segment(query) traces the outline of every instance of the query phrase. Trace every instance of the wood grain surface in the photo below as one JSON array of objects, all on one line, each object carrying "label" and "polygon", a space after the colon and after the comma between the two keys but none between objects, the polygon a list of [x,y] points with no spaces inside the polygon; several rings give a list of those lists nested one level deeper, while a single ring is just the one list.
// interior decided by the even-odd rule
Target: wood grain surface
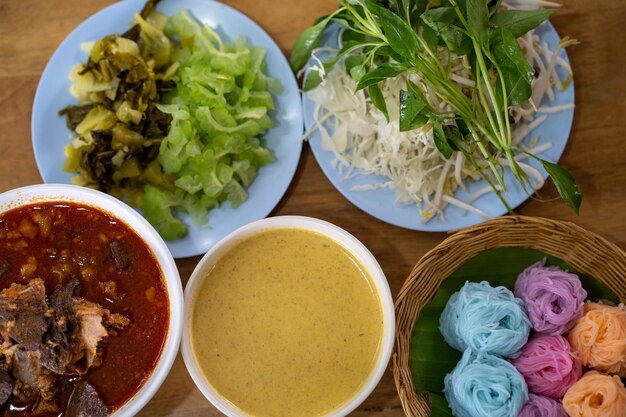
[{"label": "wood grain surface", "polygon": [[[538,197],[528,201],[517,210],[519,214],[569,220],[614,242],[622,248],[626,247],[626,65],[624,22],[626,3],[621,0],[590,1],[586,0],[569,0],[552,19],[558,33],[578,39],[582,43],[568,50],[574,72],[576,103],[573,129],[561,163],[572,171],[585,197],[578,217],[556,198],[556,191],[551,184],[546,185]],[[30,122],[33,97],[41,74],[48,60],[61,41],[83,20],[112,2],[108,0],[0,0],[0,192],[18,187],[42,182],[37,170],[31,144]],[[309,148],[305,145],[296,175],[287,192],[271,215],[299,214],[324,219],[350,231],[375,254],[386,274],[395,295],[412,267],[423,254],[446,237],[444,233],[420,233],[391,226],[369,216],[355,207],[339,194],[321,172]],[[336,9],[336,0],[226,0],[225,2],[254,19],[272,36],[287,56],[297,36],[317,17]],[[195,387],[179,357],[166,381],[152,400],[139,415],[143,417],[164,416],[217,416],[222,415],[209,404]],[[404,415],[389,370],[375,391],[352,416],[393,417]],[[182,280],[185,284],[199,257],[178,260]]]}]

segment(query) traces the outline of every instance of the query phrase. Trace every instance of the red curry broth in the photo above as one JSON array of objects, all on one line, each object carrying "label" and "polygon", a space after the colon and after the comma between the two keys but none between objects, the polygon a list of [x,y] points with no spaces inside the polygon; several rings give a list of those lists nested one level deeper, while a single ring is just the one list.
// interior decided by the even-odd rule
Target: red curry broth
[{"label": "red curry broth", "polygon": [[[130,325],[116,336],[108,338],[104,347],[102,366],[88,373],[86,380],[95,388],[110,411],[117,409],[136,393],[153,371],[163,348],[168,329],[169,309],[164,278],[155,257],[144,241],[124,223],[95,208],[72,203],[41,203],[11,210],[0,215],[0,263],[6,262],[11,266],[0,277],[0,290],[14,283],[25,284],[38,277],[44,280],[48,297],[58,286],[66,284],[71,278],[77,278],[82,286],[77,295],[131,319]],[[121,247],[129,256],[128,265],[121,270],[117,267],[109,245],[114,240],[118,241]],[[111,282],[115,282],[116,298],[103,289]],[[5,404],[0,411],[21,408],[13,404]],[[63,385],[69,386],[73,382],[69,378]],[[67,394],[61,392],[60,398]]]}]

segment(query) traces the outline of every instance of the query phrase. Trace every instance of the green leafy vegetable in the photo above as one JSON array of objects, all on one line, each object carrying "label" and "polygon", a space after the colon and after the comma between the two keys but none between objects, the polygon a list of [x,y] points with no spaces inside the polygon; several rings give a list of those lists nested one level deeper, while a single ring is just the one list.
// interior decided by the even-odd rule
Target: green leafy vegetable
[{"label": "green leafy vegetable", "polygon": [[261,145],[260,136],[274,124],[267,113],[275,107],[270,92],[278,89],[279,85],[264,74],[264,49],[249,47],[241,37],[232,44],[225,43],[208,27],[197,24],[185,10],[169,18],[166,34],[171,38],[180,40],[173,52],[180,66],[174,77],[177,89],[166,96],[159,109],[172,117],[171,129],[161,144],[158,158],[165,173],[176,177],[174,190],[147,189],[143,197],[144,215],[167,239],[182,237],[186,233],[175,216],[178,211],[188,211],[196,224],[201,225],[207,222],[208,211],[227,201],[235,208],[247,199],[246,188],[253,182],[259,168],[274,161],[270,151]]},{"label": "green leafy vegetable", "polygon": [[[512,140],[512,123],[509,116],[510,107],[527,101],[531,96],[534,73],[517,41],[518,37],[545,21],[553,11],[528,11],[510,10],[498,1],[480,0],[395,0],[384,2],[372,0],[339,0],[340,8],[334,13],[322,19],[302,34],[294,46],[291,62],[295,71],[305,65],[314,48],[318,45],[324,29],[333,21],[347,29],[341,39],[346,43],[340,54],[347,61],[356,56],[360,61],[350,61],[348,72],[357,83],[357,89],[367,88],[373,104],[384,112],[383,102],[374,86],[402,74],[408,86],[399,96],[400,131],[420,128],[426,124],[432,127],[435,145],[445,158],[450,158],[455,151],[461,153],[493,188],[505,207],[510,209],[503,195],[507,191],[503,176],[505,165],[509,166],[516,180],[526,189],[529,185],[529,177],[515,158]],[[580,204],[580,194],[572,176],[556,174],[559,191],[575,211]],[[411,85],[417,78],[438,101],[446,103],[452,111],[434,111]],[[321,83],[324,76],[337,61],[335,56],[308,74],[304,89],[313,88]],[[467,75],[462,83],[451,77],[450,54],[462,55]],[[555,171],[550,165],[546,170]]]},{"label": "green leafy vegetable", "polygon": [[514,36],[507,29],[499,29],[493,39],[492,52],[494,57],[495,63],[499,65],[506,90],[508,94],[508,102],[512,105],[520,104],[528,100],[532,93],[531,83],[534,75],[534,70],[528,63],[524,55],[520,49]]},{"label": "green leafy vegetable", "polygon": [[368,87],[368,93],[371,99],[373,104],[383,113],[389,122],[389,116],[385,100],[383,94],[377,84],[373,84]]},{"label": "green leafy vegetable", "polygon": [[399,126],[401,131],[409,131],[421,127],[429,121],[427,113],[429,108],[428,104],[422,93],[416,87],[408,91],[401,90],[400,95],[400,124]]},{"label": "green leafy vegetable", "polygon": [[440,8],[429,9],[420,16],[421,21],[433,32],[426,31],[422,31],[422,36],[424,42],[431,51],[435,51],[438,43],[439,36],[450,52],[460,54],[466,54],[470,52],[472,48],[472,41],[467,35],[458,28],[459,24],[457,13],[453,7],[438,7]]},{"label": "green leafy vegetable", "polygon": [[516,38],[522,36],[542,23],[550,17],[556,10],[550,9],[546,9],[544,10],[505,10],[495,14],[491,22],[494,26],[506,29],[512,33]]},{"label": "green leafy vegetable", "polygon": [[379,5],[375,2],[371,0],[364,0],[367,7],[377,20],[389,46],[398,54],[410,61],[414,60],[418,47],[418,42],[415,33],[411,27],[395,13]]},{"label": "green leafy vegetable", "polygon": [[312,70],[307,73],[307,74],[304,81],[303,88],[304,91],[308,91],[315,88],[316,87],[323,81],[323,77],[320,71]]},{"label": "green leafy vegetable", "polygon": [[434,137],[434,141],[437,148],[440,152],[446,159],[450,158],[453,152],[453,149],[448,142],[447,138],[442,125],[438,120],[432,120],[431,122],[433,126]]},{"label": "green leafy vegetable", "polygon": [[357,85],[357,90],[365,88],[378,83],[386,79],[394,77],[405,71],[406,69],[405,67],[400,65],[391,63],[387,63],[380,66],[370,71],[361,77]]},{"label": "green leafy vegetable", "polygon": [[[466,0],[467,28],[475,41],[484,48],[488,47],[489,37],[488,33],[489,11],[487,7],[487,0]],[[460,10],[457,6],[456,11]]]},{"label": "green leafy vegetable", "polygon": [[539,161],[548,174],[552,179],[561,197],[571,209],[572,208],[578,215],[582,201],[582,195],[571,173],[564,168],[559,166],[558,165],[529,154],[532,157]]},{"label": "green leafy vegetable", "polygon": [[137,23],[124,36],[110,35],[96,42],[92,48],[88,62],[77,66],[70,75],[73,81],[72,90],[81,104],[63,109],[60,113],[67,116],[67,125],[79,135],[67,149],[66,170],[79,173],[75,183],[92,187],[126,199],[132,204],[142,208],[145,216],[165,239],[176,239],[187,235],[187,225],[177,217],[179,213],[187,212],[197,225],[206,224],[208,211],[227,201],[235,208],[247,199],[246,188],[251,185],[261,167],[274,161],[271,152],[262,145],[261,136],[274,124],[268,113],[274,109],[273,93],[280,92],[280,84],[265,74],[265,49],[248,46],[243,38],[227,43],[209,26],[198,24],[185,10],[168,18],[148,13],[155,1],[148,3],[142,14],[134,16]]},{"label": "green leafy vegetable", "polygon": [[135,16],[137,23],[133,33],[137,41],[116,35],[107,36],[95,42],[86,63],[75,65],[70,74],[72,84],[71,91],[77,98],[79,105],[66,107],[58,113],[67,117],[67,126],[78,134],[67,147],[64,171],[79,173],[71,180],[77,184],[99,189],[119,197],[128,199],[131,204],[139,205],[143,187],[147,183],[166,188],[173,188],[173,178],[164,175],[156,160],[161,141],[168,133],[171,117],[156,108],[161,92],[157,86],[173,82],[167,78],[170,60],[170,43],[154,15]]},{"label": "green leafy vegetable", "polygon": [[304,66],[307,62],[314,48],[319,44],[324,30],[332,18],[332,15],[324,18],[311,27],[305,30],[299,37],[294,45],[290,60],[291,67],[296,71]]},{"label": "green leafy vegetable", "polygon": [[462,144],[465,140],[464,136],[459,127],[452,125],[443,125],[443,132],[445,135],[447,144],[455,151],[459,151],[463,148]]},{"label": "green leafy vegetable", "polygon": [[149,185],[147,185],[142,196],[143,206],[143,211],[146,218],[157,219],[152,221],[153,226],[155,226],[163,238],[171,240],[184,236],[187,232],[187,226],[179,219],[172,215],[172,208],[175,201],[172,197],[172,193],[160,188]]},{"label": "green leafy vegetable", "polygon": [[437,8],[431,9],[421,15],[421,20],[425,23],[431,28],[436,31],[440,31],[450,26],[453,22],[457,21],[457,15],[453,7],[441,7]]}]

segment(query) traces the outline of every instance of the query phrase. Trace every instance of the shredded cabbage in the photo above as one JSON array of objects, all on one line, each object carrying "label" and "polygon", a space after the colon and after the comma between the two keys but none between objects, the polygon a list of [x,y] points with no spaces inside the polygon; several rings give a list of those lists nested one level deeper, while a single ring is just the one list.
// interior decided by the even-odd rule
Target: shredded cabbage
[{"label": "shredded cabbage", "polygon": [[187,211],[198,226],[207,223],[208,211],[227,201],[235,208],[248,198],[246,189],[256,177],[259,168],[273,161],[272,153],[262,145],[260,136],[274,124],[268,114],[275,106],[270,92],[276,92],[279,84],[264,74],[265,49],[248,46],[244,38],[239,38],[233,43],[226,43],[210,27],[197,24],[185,10],[169,18],[165,31],[168,37],[177,41],[172,51],[172,59],[180,65],[172,79],[177,83],[175,92],[166,96],[158,108],[172,116],[170,131],[161,144],[158,159],[165,173],[176,175],[174,191],[147,185],[142,200],[145,216],[167,240],[184,236],[187,230],[184,224],[173,214],[177,211]]}]

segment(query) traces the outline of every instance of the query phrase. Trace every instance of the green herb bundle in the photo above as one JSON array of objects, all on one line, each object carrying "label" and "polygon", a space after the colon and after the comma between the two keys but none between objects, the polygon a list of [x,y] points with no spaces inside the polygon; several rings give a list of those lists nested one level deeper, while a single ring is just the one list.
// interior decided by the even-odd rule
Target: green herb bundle
[{"label": "green herb bundle", "polygon": [[[400,92],[399,125],[401,131],[416,130],[429,122],[432,126],[435,145],[446,159],[455,151],[462,152],[495,191],[507,209],[511,210],[503,196],[506,191],[504,180],[504,165],[509,166],[514,176],[525,189],[531,187],[530,180],[513,156],[522,151],[539,161],[552,179],[563,200],[578,213],[582,196],[571,174],[562,167],[542,159],[512,144],[509,108],[527,101],[531,96],[534,70],[528,63],[516,39],[544,22],[554,10],[521,11],[504,8],[499,0],[339,0],[340,8],[330,15],[319,18],[313,26],[304,31],[296,42],[291,57],[291,66],[296,72],[306,65],[314,49],[319,45],[325,28],[333,21],[343,26],[341,49],[335,56],[325,61],[319,71],[309,71],[304,82],[305,91],[317,87],[335,64],[343,64],[360,89],[366,89],[372,103],[388,117],[387,106],[378,83],[401,74],[413,73],[420,79],[419,85],[407,79],[406,89]],[[451,69],[449,64],[451,54],[464,56],[474,87],[461,86],[450,78]],[[424,87],[452,108],[451,112],[439,112],[430,106],[425,95]],[[476,158],[477,154],[487,162],[485,166]],[[572,42],[566,38],[560,46],[566,46]]]}]

